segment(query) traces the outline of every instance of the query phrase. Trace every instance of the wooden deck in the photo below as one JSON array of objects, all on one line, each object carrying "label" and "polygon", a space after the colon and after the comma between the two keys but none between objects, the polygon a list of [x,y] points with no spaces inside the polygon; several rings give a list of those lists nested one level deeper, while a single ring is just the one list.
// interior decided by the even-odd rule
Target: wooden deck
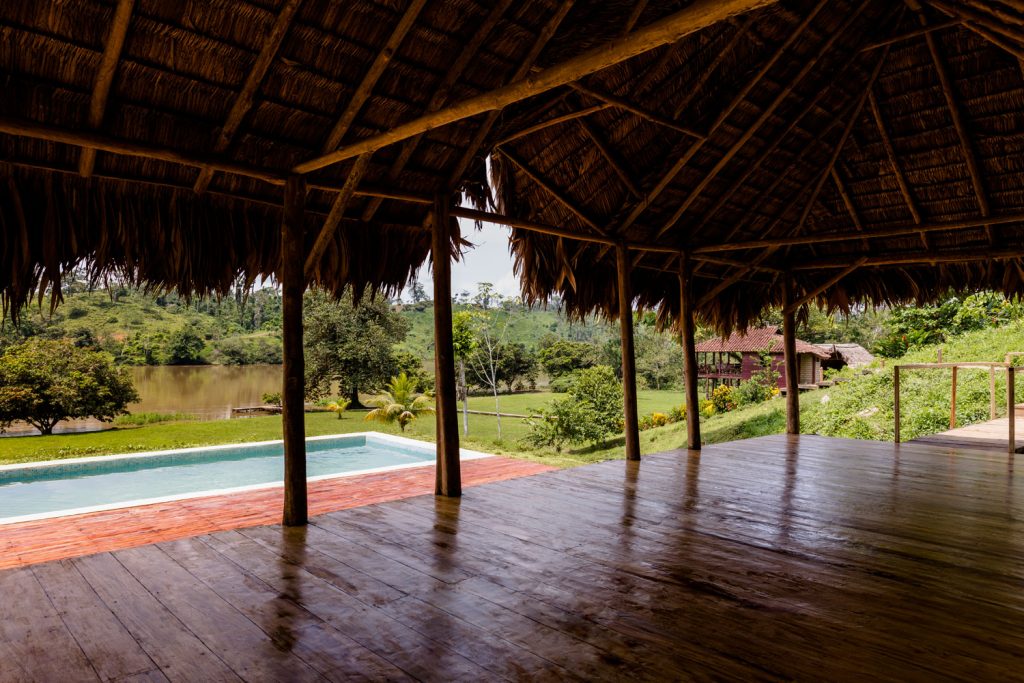
[{"label": "wooden deck", "polygon": [[[916,438],[912,442],[945,448],[960,449],[964,448],[997,451],[1003,453],[1008,451],[1008,436],[1009,418],[1005,417],[957,428],[936,434]],[[1015,422],[1018,448],[1024,447],[1024,405],[1017,405]]]},{"label": "wooden deck", "polygon": [[673,452],[645,458],[638,467],[617,461],[477,486],[457,502],[425,496],[322,514],[305,530],[263,525],[0,572],[0,681],[421,679],[431,680],[580,679],[1020,680],[1024,667],[1024,491],[1009,456],[979,451],[950,452],[919,444],[894,445],[803,436],[769,437],[708,447],[702,456]]}]

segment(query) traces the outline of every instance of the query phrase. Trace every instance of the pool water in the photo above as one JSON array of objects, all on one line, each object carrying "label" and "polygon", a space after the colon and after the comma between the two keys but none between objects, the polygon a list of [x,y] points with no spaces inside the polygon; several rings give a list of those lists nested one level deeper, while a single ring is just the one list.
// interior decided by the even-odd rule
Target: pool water
[{"label": "pool water", "polygon": [[[125,503],[189,497],[204,493],[279,483],[283,480],[283,445],[279,442],[177,451],[129,456],[118,456],[48,463],[41,466],[0,468],[0,519],[49,516],[74,511],[119,507]],[[307,440],[307,476],[311,478],[387,468],[414,466],[434,462],[433,445],[371,435],[348,436]]]}]

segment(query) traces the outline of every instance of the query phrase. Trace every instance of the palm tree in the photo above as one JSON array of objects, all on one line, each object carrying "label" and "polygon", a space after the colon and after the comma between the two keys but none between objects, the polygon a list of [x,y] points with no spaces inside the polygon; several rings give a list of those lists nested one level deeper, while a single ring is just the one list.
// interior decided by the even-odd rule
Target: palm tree
[{"label": "palm tree", "polygon": [[338,419],[342,419],[343,414],[350,405],[351,401],[347,399],[339,398],[339,400],[328,403],[326,407],[327,410],[336,413]]},{"label": "palm tree", "polygon": [[435,410],[427,396],[415,392],[415,382],[404,372],[397,377],[392,377],[388,385],[388,390],[374,402],[375,408],[366,415],[365,420],[370,421],[377,421],[389,424],[397,421],[403,433],[407,424],[422,414],[434,414]]}]

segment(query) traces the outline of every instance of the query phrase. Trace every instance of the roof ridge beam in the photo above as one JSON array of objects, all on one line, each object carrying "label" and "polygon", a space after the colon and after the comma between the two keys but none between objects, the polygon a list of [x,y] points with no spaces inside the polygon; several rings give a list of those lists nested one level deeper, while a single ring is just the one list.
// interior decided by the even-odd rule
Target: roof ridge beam
[{"label": "roof ridge beam", "polygon": [[[119,0],[115,10],[111,28],[104,47],[91,96],[88,117],[88,126],[93,129],[98,129],[103,121],[109,96],[131,20],[135,0]],[[95,164],[96,150],[86,146],[82,151],[79,161],[79,174],[84,177],[89,177],[92,173]]]},{"label": "roof ridge beam", "polygon": [[[221,128],[214,144],[213,151],[219,154],[226,151],[242,122],[252,107],[255,100],[255,96],[272,64],[297,12],[302,0],[288,0],[281,9],[270,31],[264,40],[259,53],[241,89],[235,99],[224,124]],[[195,192],[200,193],[207,189],[216,171],[208,167],[202,167],[193,187]]]},{"label": "roof ridge beam", "polygon": [[561,86],[693,33],[736,14],[774,3],[776,0],[697,0],[681,10],[622,38],[615,39],[535,74],[526,76],[507,85],[411,120],[381,134],[368,137],[296,166],[292,171],[302,174],[309,173],[339,162],[404,140],[423,132],[487,112],[501,109],[509,105]]}]

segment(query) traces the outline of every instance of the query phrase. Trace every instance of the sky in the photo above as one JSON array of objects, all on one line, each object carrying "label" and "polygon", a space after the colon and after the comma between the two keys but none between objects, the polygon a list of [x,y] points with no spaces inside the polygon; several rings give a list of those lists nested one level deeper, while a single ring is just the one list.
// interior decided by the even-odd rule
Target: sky
[{"label": "sky", "polygon": [[[460,220],[463,237],[472,243],[474,247],[466,249],[463,261],[452,263],[452,293],[457,294],[464,290],[475,293],[478,282],[489,282],[493,284],[496,291],[507,296],[518,296],[520,292],[518,281],[513,272],[513,260],[509,250],[509,231],[507,227],[485,222],[481,230],[475,230],[473,221]],[[418,279],[430,293],[430,269],[424,264],[418,275]]]}]

